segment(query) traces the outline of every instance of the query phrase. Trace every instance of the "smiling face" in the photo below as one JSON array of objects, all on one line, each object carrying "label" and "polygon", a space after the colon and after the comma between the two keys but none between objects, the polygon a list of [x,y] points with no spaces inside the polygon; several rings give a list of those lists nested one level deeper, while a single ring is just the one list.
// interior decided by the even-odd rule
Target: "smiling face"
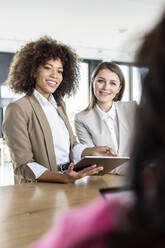
[{"label": "smiling face", "polygon": [[119,78],[117,74],[113,72],[108,69],[103,69],[99,71],[95,78],[93,82],[93,91],[95,96],[97,100],[97,104],[101,106],[106,105],[110,107],[111,107],[112,103],[112,102],[115,97],[119,92],[121,88],[120,82]]},{"label": "smiling face", "polygon": [[39,91],[39,93],[43,95],[44,97],[48,99],[50,95],[51,94],[55,92],[55,91],[61,83],[63,79],[63,65],[60,59],[59,58],[55,60],[51,59],[47,61],[44,65],[41,65],[39,66],[37,71],[34,76],[36,80],[36,82],[35,89]]}]

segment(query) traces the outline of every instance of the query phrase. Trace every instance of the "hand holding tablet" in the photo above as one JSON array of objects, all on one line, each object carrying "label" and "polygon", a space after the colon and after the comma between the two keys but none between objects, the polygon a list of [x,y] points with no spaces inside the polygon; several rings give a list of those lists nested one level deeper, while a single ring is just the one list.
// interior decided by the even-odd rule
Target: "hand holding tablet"
[{"label": "hand holding tablet", "polygon": [[110,156],[84,156],[78,163],[74,165],[74,169],[75,171],[79,171],[85,168],[95,164],[99,167],[100,166],[104,167],[103,171],[100,171],[99,175],[102,175],[108,173],[112,170],[119,166],[120,165],[126,162],[131,158],[127,157],[111,156]]}]

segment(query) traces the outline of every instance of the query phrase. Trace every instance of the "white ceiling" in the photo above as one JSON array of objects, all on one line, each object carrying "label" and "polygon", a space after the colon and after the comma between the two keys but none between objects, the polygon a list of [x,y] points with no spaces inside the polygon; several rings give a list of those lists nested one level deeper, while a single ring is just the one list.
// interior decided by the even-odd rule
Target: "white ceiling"
[{"label": "white ceiling", "polygon": [[128,61],[132,61],[136,50],[140,43],[142,37],[158,20],[162,13],[165,4],[165,0],[57,0],[0,0],[0,51],[8,51],[15,52],[21,45],[30,40],[33,40],[44,35],[50,35],[58,40],[74,47],[80,56],[86,58],[91,58],[109,60]]}]

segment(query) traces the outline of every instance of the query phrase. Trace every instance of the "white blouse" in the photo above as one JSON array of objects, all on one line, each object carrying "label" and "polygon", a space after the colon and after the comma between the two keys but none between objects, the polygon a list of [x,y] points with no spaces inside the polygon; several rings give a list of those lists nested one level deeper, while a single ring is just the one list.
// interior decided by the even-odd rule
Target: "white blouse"
[{"label": "white blouse", "polygon": [[110,132],[115,149],[114,153],[115,152],[118,153],[119,145],[119,132],[118,121],[117,114],[116,110],[115,105],[113,102],[112,105],[111,109],[107,112],[104,112],[96,103],[96,110],[97,110],[102,121],[104,121],[108,128]]},{"label": "white blouse", "polygon": [[[57,104],[52,94],[49,98],[48,100],[43,96],[35,89],[33,93],[36,98],[40,104],[45,114],[49,124],[52,133],[54,148],[56,156],[56,160],[57,164],[61,164],[68,163],[70,159],[69,160],[70,148],[70,140],[69,133],[65,124],[63,120],[60,116],[57,111]],[[40,177],[47,169],[42,165],[36,162],[30,162],[32,163],[27,163],[27,164],[36,176],[36,179]],[[74,146],[72,150],[73,154],[73,159],[75,163],[79,161],[81,158],[81,154],[83,150],[87,147],[86,145],[78,144]]]}]

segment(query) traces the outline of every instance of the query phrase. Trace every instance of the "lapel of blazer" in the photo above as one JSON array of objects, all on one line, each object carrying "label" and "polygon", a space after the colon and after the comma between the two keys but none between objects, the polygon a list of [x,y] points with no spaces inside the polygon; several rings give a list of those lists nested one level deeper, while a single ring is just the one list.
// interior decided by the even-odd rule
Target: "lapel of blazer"
[{"label": "lapel of blazer", "polygon": [[63,120],[66,126],[69,133],[71,145],[72,148],[73,145],[73,136],[72,129],[69,122],[68,118],[63,109],[62,104],[60,104],[57,106],[57,110],[59,114]]},{"label": "lapel of blazer", "polygon": [[125,152],[125,145],[127,142],[128,132],[128,128],[126,119],[125,114],[120,106],[121,105],[116,102],[115,103],[117,113],[117,117],[119,132],[119,143],[118,152],[121,156],[123,153],[123,149]]},{"label": "lapel of blazer", "polygon": [[45,139],[45,145],[47,152],[50,165],[51,169],[53,164],[56,163],[56,159],[55,156],[53,140],[51,130],[49,124],[45,115],[42,109],[42,108],[37,100],[33,94],[30,97],[29,95],[29,100],[35,113],[37,118],[41,125],[41,128],[43,132]]}]

